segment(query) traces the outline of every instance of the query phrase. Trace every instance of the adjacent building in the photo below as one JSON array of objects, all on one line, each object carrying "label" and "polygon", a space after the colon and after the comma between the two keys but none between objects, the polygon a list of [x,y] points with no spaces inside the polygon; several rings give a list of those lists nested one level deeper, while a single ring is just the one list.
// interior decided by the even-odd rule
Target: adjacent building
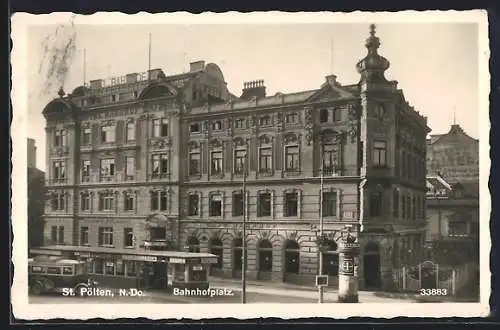
[{"label": "adjacent building", "polygon": [[42,245],[44,241],[43,238],[44,227],[43,216],[45,208],[45,173],[36,167],[36,148],[34,139],[28,138],[27,141],[27,156],[28,164],[27,169],[28,191],[28,249],[34,247]]},{"label": "adjacent building", "polygon": [[[247,243],[247,269],[249,279],[313,283],[318,270],[318,241],[325,246],[323,271],[331,276],[330,285],[336,285],[338,269],[337,243],[346,225],[351,225],[362,246],[359,268],[360,288],[389,287],[392,283],[392,268],[419,260],[425,239],[426,150],[427,120],[408,104],[396,81],[387,81],[383,73],[389,68],[389,61],[377,53],[380,43],[373,25],[365,45],[369,53],[355,66],[361,77],[358,83],[342,86],[332,74],[315,90],[267,95],[264,82],[260,80],[245,83],[240,98],[230,93],[221,70],[215,63],[193,62],[188,73],[167,76],[161,69],[108,80],[95,80],[67,95],[63,91],[42,110],[47,122],[47,173],[49,197],[45,213],[45,244],[66,244],[138,249],[173,249],[197,252],[210,252],[220,256],[219,263],[212,267],[212,276],[241,277],[242,239]],[[92,272],[112,276],[135,276],[142,263],[98,258],[93,261]],[[320,208],[324,219],[324,237],[319,235]],[[247,220],[246,237],[241,237],[244,214]],[[321,191],[320,175],[325,183]]]}]

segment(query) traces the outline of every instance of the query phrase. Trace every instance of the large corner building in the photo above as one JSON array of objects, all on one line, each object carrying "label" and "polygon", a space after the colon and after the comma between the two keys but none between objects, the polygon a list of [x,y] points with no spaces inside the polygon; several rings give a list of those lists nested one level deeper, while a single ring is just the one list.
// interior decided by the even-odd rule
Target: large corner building
[{"label": "large corner building", "polygon": [[[211,270],[213,277],[241,277],[242,225],[244,213],[246,218],[248,275],[250,279],[312,283],[318,271],[318,248],[320,208],[323,214],[326,245],[324,271],[330,275],[330,284],[336,286],[338,269],[337,243],[346,225],[352,224],[362,246],[359,270],[360,288],[383,288],[391,285],[393,268],[418,259],[424,245],[426,176],[426,136],[429,131],[426,119],[407,103],[396,82],[386,80],[384,73],[389,67],[389,61],[377,53],[380,43],[373,25],[365,46],[369,53],[355,65],[361,79],[355,84],[341,85],[332,74],[316,89],[287,94],[266,95],[266,88],[262,80],[245,83],[241,97],[229,93],[222,71],[215,63],[192,62],[190,72],[169,76],[159,69],[109,80],[95,80],[66,94],[62,92],[42,110],[46,120],[48,185],[49,195],[45,216],[45,244],[66,244],[138,249],[161,249],[209,252],[222,256]],[[98,274],[120,277],[135,276],[139,263],[95,259],[92,271]],[[320,191],[320,174],[324,177],[323,191]],[[246,183],[245,194],[242,188],[244,178]]]}]

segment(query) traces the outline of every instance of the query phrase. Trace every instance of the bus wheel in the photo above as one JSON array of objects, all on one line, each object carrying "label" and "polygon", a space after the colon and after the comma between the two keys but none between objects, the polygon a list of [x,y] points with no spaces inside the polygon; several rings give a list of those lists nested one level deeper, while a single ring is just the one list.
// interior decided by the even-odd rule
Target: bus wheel
[{"label": "bus wheel", "polygon": [[40,295],[42,291],[42,287],[40,283],[35,283],[31,288],[31,293],[34,295]]},{"label": "bus wheel", "polygon": [[85,285],[78,285],[74,287],[75,296],[77,297],[81,297],[83,296],[82,291],[82,289],[86,287]]}]

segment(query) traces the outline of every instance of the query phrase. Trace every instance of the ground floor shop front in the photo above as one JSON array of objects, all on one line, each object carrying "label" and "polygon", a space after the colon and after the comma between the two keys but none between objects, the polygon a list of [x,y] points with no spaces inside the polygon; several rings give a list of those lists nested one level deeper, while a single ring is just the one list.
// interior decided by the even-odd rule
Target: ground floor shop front
[{"label": "ground floor shop front", "polygon": [[[323,260],[322,274],[329,275],[329,286],[337,287],[339,270],[339,244],[343,234],[341,229],[332,228],[325,230],[326,236],[326,243],[320,253],[317,242],[318,238],[317,232],[298,228],[293,230],[279,229],[260,229],[249,226],[246,243],[246,278],[250,280],[280,282],[285,282],[303,285],[315,285],[316,276],[319,272],[319,261],[321,252]],[[357,271],[360,290],[392,290],[394,286],[393,270],[399,268],[401,263],[419,262],[424,238],[423,232],[417,231],[395,233],[360,233],[359,240],[361,247]],[[193,229],[184,232],[185,250],[196,252],[207,252],[219,256],[217,263],[211,266],[210,275],[216,278],[242,278],[243,241],[241,233],[238,229],[221,228],[209,229]]]}]

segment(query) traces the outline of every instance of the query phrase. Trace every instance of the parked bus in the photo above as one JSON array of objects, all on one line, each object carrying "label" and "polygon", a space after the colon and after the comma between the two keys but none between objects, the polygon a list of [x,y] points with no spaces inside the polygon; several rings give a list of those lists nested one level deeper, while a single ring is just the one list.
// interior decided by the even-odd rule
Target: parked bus
[{"label": "parked bus", "polygon": [[75,296],[80,296],[82,288],[96,287],[97,282],[88,277],[87,270],[87,262],[82,260],[74,260],[57,257],[37,257],[39,258],[29,259],[28,264],[28,276],[29,292],[34,295],[38,295],[53,292],[62,292],[64,288],[73,289]]}]

